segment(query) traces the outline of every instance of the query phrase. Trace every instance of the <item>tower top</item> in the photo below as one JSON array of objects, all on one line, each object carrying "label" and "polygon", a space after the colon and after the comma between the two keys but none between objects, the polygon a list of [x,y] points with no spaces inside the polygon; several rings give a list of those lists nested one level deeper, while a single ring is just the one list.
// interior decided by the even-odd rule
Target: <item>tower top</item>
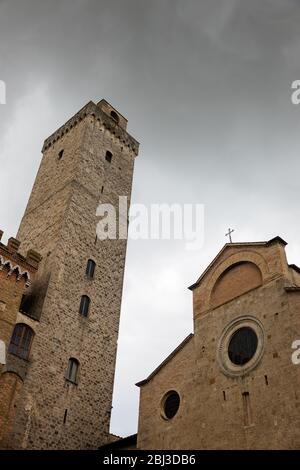
[{"label": "tower top", "polygon": [[127,119],[107,102],[104,98],[97,103],[97,104],[92,101],[89,102],[82,108],[63,125],[45,140],[42,151],[43,152],[52,146],[57,141],[67,133],[87,116],[89,115],[100,121],[104,128],[111,131],[117,139],[118,138],[122,143],[122,145],[127,146],[137,157],[139,148],[139,144],[127,131]]},{"label": "tower top", "polygon": [[101,99],[97,104],[98,107],[107,114],[115,120],[119,126],[125,130],[127,129],[127,126],[128,120],[118,111],[109,103],[104,99]]}]

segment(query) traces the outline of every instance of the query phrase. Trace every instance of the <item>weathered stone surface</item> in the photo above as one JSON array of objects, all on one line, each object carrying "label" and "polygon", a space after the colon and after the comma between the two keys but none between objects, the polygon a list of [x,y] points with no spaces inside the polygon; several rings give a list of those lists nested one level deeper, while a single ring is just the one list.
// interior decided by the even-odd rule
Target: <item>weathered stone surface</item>
[{"label": "weathered stone surface", "polygon": [[[285,256],[284,243],[278,238],[266,243],[230,244],[225,247],[196,284],[192,286],[194,302],[194,335],[160,368],[147,379],[139,384],[141,388],[138,439],[138,447],[143,449],[300,449],[299,409],[300,405],[300,366],[292,364],[292,342],[300,337],[300,300],[299,275],[296,269],[288,266]],[[222,361],[226,352],[228,362],[228,352],[222,349],[228,331],[227,345],[235,325],[258,325],[262,332],[258,342],[258,359],[253,358],[243,366],[231,366],[230,370],[223,369]],[[162,412],[163,397],[170,389],[179,392],[181,402],[177,414],[170,420],[165,419]],[[223,289],[216,298],[214,294],[221,278]],[[255,268],[248,263],[253,263],[261,273],[259,277]],[[249,292],[246,284],[247,274],[249,281]],[[222,299],[222,305],[215,306]]]},{"label": "weathered stone surface", "polygon": [[[42,160],[18,234],[22,250],[35,249],[43,256],[36,281],[35,299],[31,317],[41,320],[32,345],[25,381],[22,388],[9,444],[10,448],[39,449],[82,449],[95,448],[108,440],[119,321],[127,240],[96,240],[96,210],[99,202],[108,202],[117,206],[119,195],[128,196],[130,201],[134,161],[138,148],[137,142],[107,114],[98,105],[90,102],[45,142]],[[76,358],[80,365],[77,385],[65,380],[69,358]],[[91,300],[88,318],[80,317],[79,310],[81,295],[88,295]],[[85,271],[88,258],[96,262],[94,280],[86,279]],[[108,163],[105,159],[107,149],[113,154],[112,162]]]}]

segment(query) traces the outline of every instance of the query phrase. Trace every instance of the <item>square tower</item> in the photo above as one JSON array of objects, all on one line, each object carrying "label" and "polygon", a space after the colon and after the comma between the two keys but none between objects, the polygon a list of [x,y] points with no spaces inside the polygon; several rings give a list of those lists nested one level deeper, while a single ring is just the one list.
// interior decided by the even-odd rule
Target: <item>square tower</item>
[{"label": "square tower", "polygon": [[16,372],[23,378],[23,386],[17,408],[15,423],[9,444],[11,448],[42,449],[82,449],[95,448],[108,440],[123,281],[127,240],[98,240],[96,234],[97,218],[96,211],[99,203],[109,203],[117,208],[119,196],[126,196],[130,202],[134,162],[140,144],[126,132],[127,120],[104,99],[97,104],[90,102],[45,141],[43,148],[43,158],[17,235],[23,250],[33,246],[43,257],[37,276],[25,305],[27,314],[38,322],[27,363],[20,357],[15,363]]}]

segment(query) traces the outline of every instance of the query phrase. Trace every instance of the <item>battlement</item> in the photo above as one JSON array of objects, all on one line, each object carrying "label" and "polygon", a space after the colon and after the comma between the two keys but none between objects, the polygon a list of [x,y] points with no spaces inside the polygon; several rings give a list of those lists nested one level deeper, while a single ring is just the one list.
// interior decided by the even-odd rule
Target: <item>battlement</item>
[{"label": "battlement", "polygon": [[120,140],[122,144],[126,146],[133,151],[134,155],[138,156],[139,144],[127,131],[127,120],[105,100],[102,100],[97,104],[91,101],[89,102],[69,120],[44,141],[42,152],[43,152],[49,148],[57,141],[61,138],[86,117],[86,116],[91,115],[101,123],[105,129],[110,130],[115,137]]},{"label": "battlement", "polygon": [[28,250],[26,256],[21,255],[18,251],[20,246],[20,241],[12,237],[8,241],[7,245],[4,245],[1,241],[4,232],[0,229],[0,270],[3,270],[6,266],[9,270],[9,276],[16,272],[18,280],[24,277],[26,280],[26,284],[29,285],[30,284],[31,276],[37,271],[39,263],[42,258],[39,253],[32,249]]}]

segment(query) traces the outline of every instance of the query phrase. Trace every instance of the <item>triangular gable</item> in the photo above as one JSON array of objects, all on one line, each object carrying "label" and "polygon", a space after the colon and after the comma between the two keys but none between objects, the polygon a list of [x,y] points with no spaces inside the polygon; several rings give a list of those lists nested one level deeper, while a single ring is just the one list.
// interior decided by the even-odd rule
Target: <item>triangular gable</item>
[{"label": "triangular gable", "polygon": [[279,243],[286,247],[287,243],[281,237],[277,236],[268,241],[252,242],[240,242],[226,243],[216,256],[201,275],[193,285],[189,286],[189,290],[194,290],[200,283],[206,275],[214,266],[218,264],[218,262],[225,251],[229,249],[235,248],[245,248],[252,247],[269,246],[274,243]]}]

